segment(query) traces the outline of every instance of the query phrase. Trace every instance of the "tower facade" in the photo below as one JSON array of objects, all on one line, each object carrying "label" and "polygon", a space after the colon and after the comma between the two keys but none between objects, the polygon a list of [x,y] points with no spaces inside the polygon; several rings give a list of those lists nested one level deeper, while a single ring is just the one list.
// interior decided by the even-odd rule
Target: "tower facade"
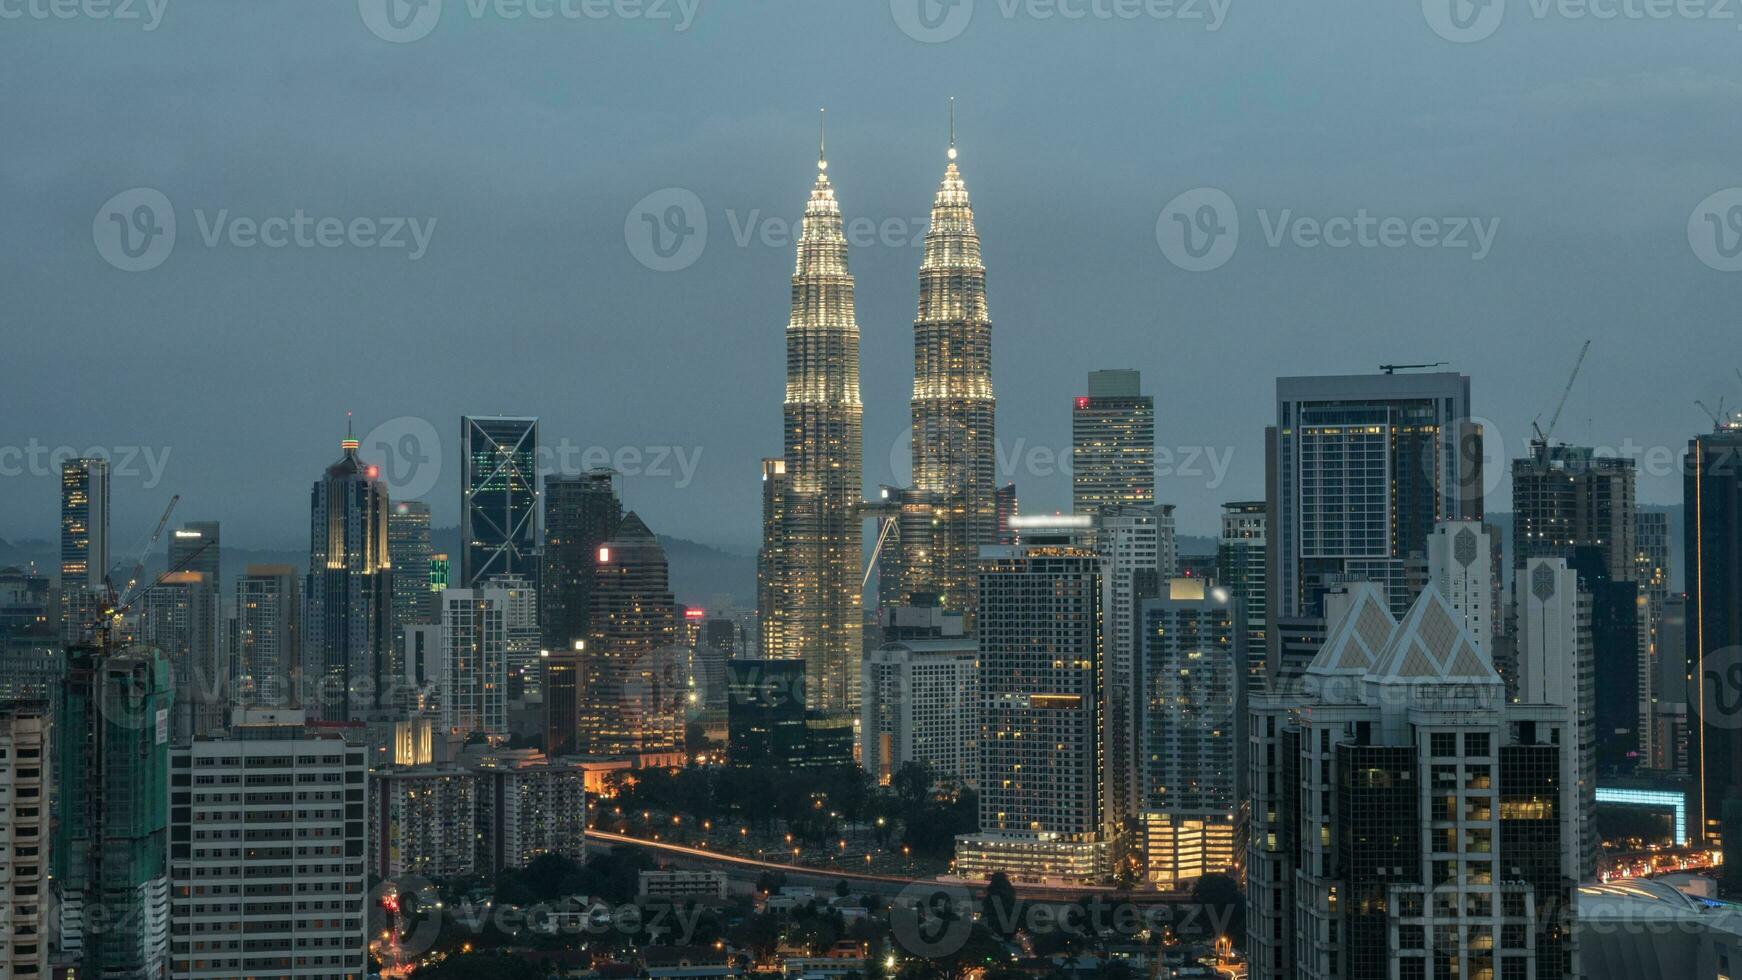
[{"label": "tower facade", "polygon": [[764,542],[759,577],[764,656],[805,659],[812,690],[811,709],[836,715],[857,710],[861,655],[862,495],[862,409],[859,384],[859,335],[841,211],[827,173],[827,160],[819,156],[817,176],[805,208],[791,288],[791,309],[786,331],[787,375],[783,408],[784,454],[781,460],[764,464]]},{"label": "tower facade", "polygon": [[1082,528],[1024,528],[1022,545],[986,550],[979,566],[980,635],[979,832],[956,838],[957,874],[982,878],[1000,870],[1011,876],[1080,882],[1104,880],[1110,870],[1110,836],[1105,789],[1101,558],[1079,544]]},{"label": "tower facade", "polygon": [[963,613],[970,633],[974,630],[977,549],[997,542],[995,406],[991,372],[991,325],[985,292],[985,272],[969,194],[956,163],[957,152],[952,132],[947,168],[934,198],[919,276],[919,301],[914,330],[914,384],[911,404],[913,489],[929,503],[934,531],[923,557],[904,543],[906,561],[904,593],[937,592],[946,610]]},{"label": "tower facade", "polygon": [[662,547],[638,515],[630,511],[605,545],[599,546],[590,612],[591,634],[586,643],[581,674],[579,740],[582,753],[639,756],[645,764],[677,764],[683,748],[684,694],[673,596],[669,590],[668,567]]},{"label": "tower facade", "polygon": [[1202,578],[1173,578],[1162,596],[1141,602],[1140,786],[1146,879],[1164,890],[1177,890],[1208,874],[1236,874],[1244,858],[1236,837],[1240,776],[1236,767],[1246,636],[1237,600],[1226,587],[1207,587]]},{"label": "tower facade", "polygon": [[601,469],[578,475],[554,475],[544,480],[544,503],[545,518],[539,617],[545,644],[550,650],[572,649],[574,641],[586,639],[596,551],[622,519],[622,508],[616,488],[616,471]]},{"label": "tower facade", "polygon": [[1266,605],[1268,594],[1268,507],[1266,501],[1233,501],[1223,505],[1217,552],[1217,578],[1233,595],[1246,636],[1247,663],[1244,667],[1251,690],[1260,691],[1266,687],[1265,655],[1267,647]]},{"label": "tower facade", "polygon": [[[301,661],[301,595],[295,568],[289,565],[249,565],[236,584],[236,624],[232,663],[232,686],[239,706],[284,707],[293,703],[295,672]],[[410,577],[415,582],[421,581],[414,575]]]},{"label": "tower facade", "polygon": [[1702,834],[1722,836],[1726,861],[1722,889],[1727,894],[1742,893],[1742,775],[1742,726],[1738,720],[1738,691],[1730,681],[1742,647],[1742,423],[1741,419],[1721,423],[1714,432],[1690,440],[1684,471],[1686,623],[1687,691],[1690,768],[1700,787]]},{"label": "tower facade", "polygon": [[1470,419],[1470,378],[1453,373],[1278,378],[1277,423],[1267,479],[1275,494],[1270,543],[1276,558],[1268,614],[1273,625],[1281,618],[1324,617],[1323,594],[1332,587],[1354,581],[1382,582],[1393,615],[1407,611],[1424,578],[1410,568],[1425,559],[1428,538],[1438,520],[1482,518],[1483,500],[1480,427]]},{"label": "tower facade", "polygon": [[394,504],[390,512],[388,527],[389,556],[394,570],[391,598],[393,631],[392,640],[396,646],[402,643],[405,630],[412,626],[434,624],[438,615],[433,594],[428,586],[427,571],[433,552],[431,540],[431,511],[428,503],[423,501],[401,501]]},{"label": "tower facade", "polygon": [[462,564],[461,587],[475,588],[486,578],[504,575],[537,576],[538,524],[538,419],[522,417],[462,417]]},{"label": "tower facade", "polygon": [[101,587],[109,566],[109,463],[104,458],[80,458],[66,461],[62,466],[61,513],[61,583],[69,593],[75,586]]},{"label": "tower facade", "polygon": [[311,546],[303,610],[301,696],[310,716],[329,721],[360,720],[369,709],[379,706],[387,684],[400,673],[393,668],[398,657],[391,644],[391,567],[387,545],[388,493],[375,468],[358,459],[359,441],[348,435],[342,443],[342,455],[313,486],[311,493]]},{"label": "tower facade", "polygon": [[1074,513],[1092,513],[1116,507],[1143,507],[1153,505],[1155,498],[1155,423],[1153,398],[1142,394],[1139,371],[1125,369],[1090,372],[1087,395],[1076,397],[1072,417],[1072,501]]}]

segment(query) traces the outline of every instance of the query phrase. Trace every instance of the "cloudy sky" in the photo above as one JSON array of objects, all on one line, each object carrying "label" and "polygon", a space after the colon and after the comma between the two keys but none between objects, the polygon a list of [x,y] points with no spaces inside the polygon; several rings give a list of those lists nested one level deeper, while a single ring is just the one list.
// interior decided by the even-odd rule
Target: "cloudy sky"
[{"label": "cloudy sky", "polygon": [[228,544],[295,547],[306,541],[308,485],[337,454],[348,410],[385,453],[413,447],[427,464],[393,473],[433,502],[438,523],[457,522],[460,414],[537,414],[557,466],[613,460],[628,470],[627,499],[659,532],[750,548],[758,536],[758,458],[778,453],[791,234],[814,174],[818,107],[828,107],[830,171],[847,217],[863,219],[852,257],[862,335],[866,485],[902,476],[919,237],[944,161],[949,95],[988,267],[1002,464],[1030,510],[1066,504],[1070,401],[1092,368],[1138,367],[1157,402],[1163,499],[1179,503],[1183,530],[1208,532],[1222,501],[1259,495],[1275,375],[1371,371],[1378,363],[1447,361],[1469,375],[1498,459],[1519,453],[1532,419],[1552,408],[1582,339],[1595,342],[1557,435],[1643,455],[1642,500],[1678,500],[1679,480],[1651,459],[1708,425],[1693,399],[1742,401],[1738,328],[1742,187],[1742,3],[1507,0],[1302,4],[1215,0],[622,0],[361,0],[0,0],[0,260],[8,272],[0,299],[0,536],[52,537],[58,484],[45,460],[57,446],[114,451],[117,547],[140,537],[172,492],[184,495],[179,517],[223,520]]}]

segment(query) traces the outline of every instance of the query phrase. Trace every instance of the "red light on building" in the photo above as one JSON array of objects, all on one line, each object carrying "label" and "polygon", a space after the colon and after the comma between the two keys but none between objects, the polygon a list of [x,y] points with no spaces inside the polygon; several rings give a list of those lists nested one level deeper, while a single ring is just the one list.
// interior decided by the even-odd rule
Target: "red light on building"
[{"label": "red light on building", "polygon": [[706,614],[704,609],[698,608],[686,608],[684,615],[686,619],[704,619]]},{"label": "red light on building", "polygon": [[1080,410],[1088,408],[1091,400],[1085,396],[1080,396],[1075,399],[1076,408]]},{"label": "red light on building", "polygon": [[379,475],[379,467],[374,465],[368,465],[365,470],[367,477],[371,479],[376,479]]}]

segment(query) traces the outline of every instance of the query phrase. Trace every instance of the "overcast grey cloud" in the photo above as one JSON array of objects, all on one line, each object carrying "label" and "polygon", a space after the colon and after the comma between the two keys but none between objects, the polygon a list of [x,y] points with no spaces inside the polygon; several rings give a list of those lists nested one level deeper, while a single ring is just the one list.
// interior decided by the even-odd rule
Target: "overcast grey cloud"
[{"label": "overcast grey cloud", "polygon": [[[220,518],[237,544],[294,545],[306,536],[308,485],[337,454],[347,410],[363,431],[401,417],[429,420],[451,465],[462,413],[539,414],[547,443],[637,466],[626,500],[662,532],[746,547],[757,540],[759,457],[778,454],[791,237],[814,171],[818,106],[828,106],[830,171],[847,217],[867,219],[851,256],[862,333],[867,485],[890,481],[908,417],[918,249],[913,246],[944,164],[947,96],[956,96],[960,164],[974,199],[988,270],[1001,443],[1028,510],[1065,505],[1069,481],[1043,458],[1068,446],[1070,401],[1094,368],[1136,366],[1157,400],[1159,440],[1181,464],[1160,483],[1186,531],[1208,531],[1220,501],[1262,495],[1262,442],[1276,375],[1368,371],[1381,362],[1445,361],[1474,377],[1474,399],[1505,454],[1520,454],[1532,418],[1551,409],[1582,339],[1595,342],[1558,434],[1602,446],[1676,447],[1707,425],[1693,399],[1742,401],[1736,319],[1742,277],[1705,262],[1694,238],[1707,227],[1726,252],[1741,229],[1693,213],[1713,193],[1742,185],[1742,132],[1730,124],[1742,82],[1739,21],[1717,15],[1595,17],[1535,0],[1514,0],[1482,39],[1463,44],[1434,30],[1434,3],[1124,5],[990,0],[921,9],[913,0],[713,0],[610,6],[446,0],[432,23],[403,7],[383,36],[370,0],[173,0],[109,5],[0,0],[0,330],[4,331],[0,536],[51,537],[59,484],[27,464],[31,446],[140,449],[139,475],[115,479],[117,542],[124,545],[179,491],[183,518]],[[1238,211],[1239,246],[1218,268],[1191,272],[1157,243],[1164,205],[1199,187],[1223,191]],[[651,269],[632,246],[635,205],[674,188],[707,220],[707,243],[673,272]],[[137,188],[160,193],[176,218],[174,245],[148,269],[127,272],[104,254],[102,237],[153,227],[103,221],[105,201]],[[1384,219],[1480,222],[1494,230],[1486,252],[1435,244],[1334,245],[1342,228]],[[439,524],[458,521],[457,472],[450,465],[428,491]],[[1647,470],[1642,500],[1679,500],[1679,479]]]}]

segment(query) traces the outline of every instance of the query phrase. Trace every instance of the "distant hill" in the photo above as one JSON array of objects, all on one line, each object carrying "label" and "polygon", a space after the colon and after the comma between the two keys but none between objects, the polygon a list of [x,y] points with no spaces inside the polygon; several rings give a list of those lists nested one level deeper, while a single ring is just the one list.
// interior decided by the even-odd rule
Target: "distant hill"
[{"label": "distant hill", "polygon": [[[755,558],[684,539],[660,537],[668,558],[673,593],[681,603],[705,607],[753,608],[755,593]],[[224,545],[220,557],[227,595],[234,579],[250,564],[287,564],[306,572],[307,550],[257,549]],[[36,567],[37,572],[52,575],[59,569],[58,544],[38,539],[12,542],[0,539],[0,566]],[[459,531],[457,527],[432,529],[432,549],[457,556],[459,549]],[[160,546],[146,562],[147,573],[154,576],[162,572],[166,562],[165,546]]]},{"label": "distant hill", "polygon": [[[755,555],[680,538],[659,537],[668,557],[673,593],[681,603],[709,608],[722,607],[755,608]],[[58,567],[58,548],[53,542],[37,539],[13,541],[0,540],[0,566],[27,566],[34,563],[39,572],[53,575]],[[227,545],[222,550],[221,561],[227,581],[251,564],[288,564],[304,570],[307,560],[307,551],[241,548]],[[1666,512],[1669,516],[1672,588],[1680,590],[1682,574],[1683,507],[1646,506],[1643,510]],[[1215,554],[1215,537],[1181,534],[1176,541],[1181,555]],[[433,550],[457,556],[460,547],[458,527],[432,529]],[[1511,512],[1488,514],[1488,522],[1496,526],[1508,556],[1506,567],[1510,569],[1510,550],[1513,521]],[[147,563],[147,570],[154,575],[162,571],[165,559],[162,547]]]}]

